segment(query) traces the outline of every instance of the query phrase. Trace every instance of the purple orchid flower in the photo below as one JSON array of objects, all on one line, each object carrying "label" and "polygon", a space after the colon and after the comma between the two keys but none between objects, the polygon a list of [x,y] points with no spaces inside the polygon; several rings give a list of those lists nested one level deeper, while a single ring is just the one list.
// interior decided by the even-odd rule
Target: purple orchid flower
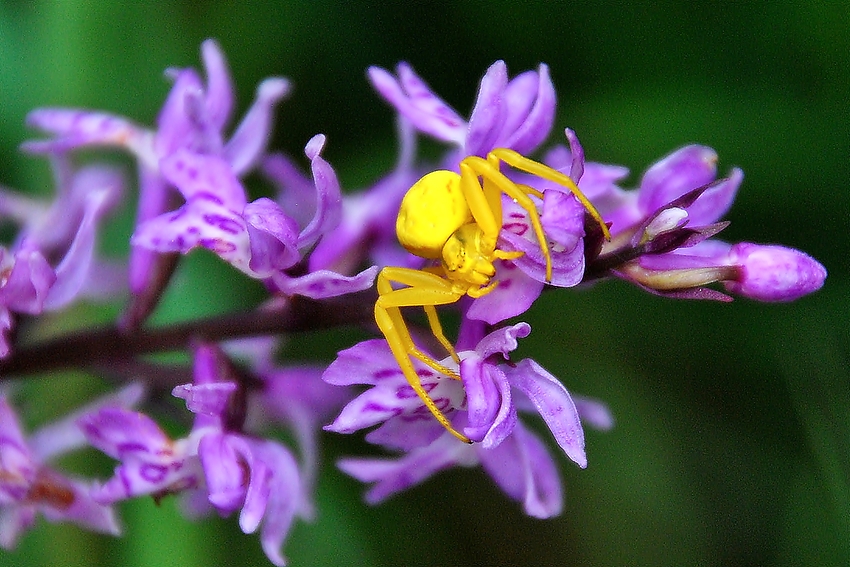
[{"label": "purple orchid flower", "polygon": [[524,154],[533,151],[548,137],[554,120],[556,100],[555,92],[546,64],[540,64],[538,71],[527,71],[509,80],[505,63],[497,60],[487,71],[481,81],[477,99],[468,122],[463,119],[429,88],[407,63],[398,63],[396,77],[379,67],[369,67],[368,77],[380,95],[418,130],[439,140],[453,144],[460,149],[462,156],[475,155],[484,156],[494,148],[502,147],[513,149]]},{"label": "purple orchid flower", "polygon": [[301,251],[312,244],[338,220],[340,203],[340,189],[333,169],[320,156],[325,136],[318,135],[308,143],[305,152],[312,161],[317,196],[314,217],[300,232],[295,220],[289,217],[277,203],[265,197],[248,203],[245,190],[227,163],[220,157],[194,153],[182,148],[162,162],[163,175],[181,191],[187,203],[176,211],[159,216],[139,225],[130,243],[161,252],[180,252],[184,254],[197,247],[208,248],[242,272],[254,278],[268,280],[280,291],[300,294],[317,299],[365,289],[370,286],[374,277],[374,269],[349,278],[329,271],[315,272],[299,278],[291,278],[282,272],[301,260]]},{"label": "purple orchid flower", "polygon": [[[202,43],[201,52],[207,75],[206,86],[195,69],[170,70],[174,85],[158,118],[156,130],[146,129],[125,118],[100,112],[74,109],[46,108],[33,111],[28,117],[28,124],[52,135],[52,139],[27,142],[22,146],[25,150],[37,153],[59,154],[88,146],[113,146],[125,149],[137,158],[139,165],[139,184],[140,190],[137,226],[164,214],[170,204],[169,184],[162,172],[161,166],[181,150],[216,157],[226,163],[233,177],[243,176],[262,158],[270,135],[275,106],[291,90],[287,79],[274,77],[267,79],[259,85],[254,103],[228,140],[224,139],[223,131],[230,117],[234,96],[230,75],[222,51],[212,39]],[[141,297],[149,287],[158,285],[157,271],[164,269],[154,251],[144,247],[132,247],[130,258],[130,290]]]},{"label": "purple orchid flower", "polygon": [[311,520],[315,515],[312,497],[320,464],[319,437],[321,426],[334,416],[354,394],[349,389],[333,386],[320,379],[326,366],[303,364],[282,366],[274,359],[280,342],[275,338],[267,336],[228,342],[224,347],[229,356],[246,362],[251,371],[262,383],[262,387],[249,395],[247,413],[256,427],[264,427],[267,421],[277,426],[281,425],[291,431],[298,448],[299,473],[303,494],[299,516]]},{"label": "purple orchid flower", "polygon": [[342,388],[333,387],[320,379],[325,368],[318,366],[293,366],[291,367],[274,367],[258,373],[265,386],[259,399],[265,414],[291,428],[299,449],[299,476],[303,493],[299,515],[307,519],[312,519],[315,515],[312,499],[319,467],[319,442],[318,435],[322,425],[344,406],[351,393]]},{"label": "purple orchid flower", "polygon": [[743,172],[738,168],[733,168],[728,177],[721,183],[713,184],[717,178],[717,153],[712,149],[704,146],[690,145],[677,150],[652,165],[644,174],[636,192],[625,192],[613,185],[608,186],[611,194],[607,195],[606,207],[599,210],[605,220],[610,223],[613,236],[627,232],[676,199],[697,188],[710,185],[687,209],[690,224],[697,226],[715,222],[729,210],[743,178]]},{"label": "purple orchid flower", "polygon": [[391,265],[395,266],[420,267],[423,259],[411,255],[398,245],[395,232],[395,221],[401,201],[407,191],[425,171],[414,167],[415,131],[422,132],[458,147],[445,161],[444,167],[457,169],[460,158],[473,154],[484,155],[495,147],[509,147],[521,152],[532,151],[547,137],[554,119],[555,93],[545,65],[540,66],[539,72],[529,71],[508,81],[505,63],[498,60],[488,71],[481,82],[478,99],[469,122],[465,121],[425,85],[406,62],[397,66],[398,79],[379,67],[370,68],[368,74],[373,86],[398,112],[400,155],[395,170],[368,190],[345,197],[343,220],[332,234],[317,246],[310,259],[310,269],[331,268],[346,272],[367,256],[380,267]]},{"label": "purple orchid flower", "polygon": [[113,476],[94,493],[98,501],[109,503],[146,494],[159,498],[169,494],[182,493],[185,511],[191,515],[199,515],[212,509],[225,516],[240,510],[239,524],[244,533],[259,531],[263,550],[274,565],[286,565],[280,550],[295,516],[312,505],[302,502],[306,496],[302,488],[298,465],[288,449],[273,441],[257,438],[233,429],[231,399],[238,388],[235,382],[221,379],[226,362],[217,347],[201,345],[195,349],[194,383],[176,387],[172,394],[185,400],[188,408],[197,416],[187,437],[173,441],[145,414],[114,408],[107,408],[81,419],[80,424],[91,444],[121,462]]},{"label": "purple orchid flower", "polygon": [[[460,151],[451,153],[444,166],[455,170],[459,160],[469,155],[482,155],[497,147],[511,148],[521,153],[531,152],[547,138],[554,120],[556,96],[546,65],[541,65],[538,71],[528,71],[509,81],[504,61],[496,61],[481,80],[477,99],[469,122],[465,121],[434,93],[406,63],[398,64],[396,77],[377,67],[370,68],[369,77],[376,89],[398,111],[402,123],[458,147]],[[546,278],[546,265],[526,211],[507,198],[503,198],[504,229],[499,244],[502,249],[524,251],[524,256],[513,262],[498,262],[496,280],[499,284],[495,291],[475,301],[469,315],[494,324],[525,311],[543,289]],[[584,270],[584,208],[562,187],[549,193],[539,206],[545,231],[552,240],[553,285],[568,287],[581,282]],[[394,265],[416,267],[422,264],[421,260],[402,254],[391,259]],[[392,219],[382,221],[390,234],[398,205],[394,199]],[[523,182],[539,188],[541,180],[516,174]],[[399,202],[404,193],[398,192]],[[389,200],[381,193],[384,202]]]},{"label": "purple orchid flower", "polygon": [[[10,350],[7,334],[14,325],[13,312],[33,315],[62,308],[90,289],[98,287],[91,281],[103,273],[95,259],[97,224],[108,207],[112,192],[111,188],[90,187],[81,204],[76,205],[84,210],[73,238],[62,251],[63,257],[53,266],[39,246],[39,229],[28,230],[25,226],[21,239],[12,251],[0,246],[0,305],[0,358],[7,356]],[[55,247],[50,251],[55,253],[60,250]]]},{"label": "purple orchid flower", "polygon": [[244,533],[252,533],[262,526],[260,533],[261,545],[268,558],[277,566],[286,565],[280,550],[294,518],[301,510],[312,509],[312,504],[302,501],[309,496],[304,493],[297,462],[288,449],[273,441],[261,439],[221,427],[228,421],[227,416],[230,392],[223,392],[221,387],[236,385],[232,382],[222,380],[223,353],[215,347],[202,345],[195,349],[195,380],[193,384],[177,387],[173,394],[187,400],[187,407],[197,413],[195,428],[213,425],[213,430],[201,437],[198,447],[198,457],[202,465],[208,491],[208,503],[221,514],[228,514],[241,509],[239,523]]},{"label": "purple orchid flower", "polygon": [[[498,353],[505,358],[517,347],[517,338],[527,336],[531,328],[525,322],[496,331],[478,340],[474,350],[459,352],[461,381],[451,380],[418,363],[416,367],[423,385],[437,405],[476,444],[466,445],[458,442],[435,421],[405,380],[384,340],[366,341],[340,353],[322,377],[328,382],[337,385],[365,384],[372,386],[346,406],[327,430],[348,433],[376,425],[381,425],[366,436],[368,441],[406,454],[398,459],[343,459],[339,464],[344,471],[365,482],[375,483],[367,494],[367,502],[377,503],[400,491],[420,483],[437,472],[451,467],[481,464],[509,496],[522,502],[527,513],[536,517],[549,517],[560,513],[562,497],[555,464],[542,442],[522,425],[518,417],[518,411],[535,410],[544,420],[564,453],[583,469],[587,464],[581,418],[586,411],[593,425],[612,426],[612,419],[602,404],[588,399],[577,405],[562,384],[533,361],[525,360],[514,366],[496,363]],[[481,325],[476,325],[473,335],[480,336]],[[451,366],[451,359],[442,362]],[[467,334],[464,340],[475,338]]]},{"label": "purple orchid flower", "polygon": [[41,513],[49,522],[71,522],[89,530],[116,535],[121,532],[112,507],[95,500],[91,483],[59,472],[48,465],[49,461],[85,445],[85,439],[75,423],[80,416],[105,407],[129,406],[137,403],[143,393],[140,387],[132,385],[114,394],[96,401],[62,420],[46,425],[26,438],[7,396],[0,393],[0,546],[6,549],[13,548],[22,534],[34,524],[37,514]]},{"label": "purple orchid flower", "polygon": [[[502,199],[503,225],[499,240],[499,249],[524,252],[522,256],[513,260],[496,262],[497,272],[493,279],[499,283],[492,292],[473,301],[467,313],[468,317],[495,324],[525,312],[541,293],[546,283],[558,287],[572,287],[582,282],[586,268],[585,249],[585,225],[586,209],[564,186],[524,174],[511,174],[517,181],[535,188],[543,194],[543,199],[531,198],[538,206],[538,211],[543,229],[549,241],[549,249],[552,265],[552,279],[546,282],[546,263],[527,211],[505,195]],[[557,168],[570,177],[578,186],[585,171],[583,151],[576,135],[569,128],[566,133],[571,148],[554,154],[550,152],[546,159],[555,159]],[[595,194],[606,186],[599,182],[605,176],[598,175],[592,166],[587,168],[587,173],[596,174]],[[578,188],[585,190],[582,183]]]},{"label": "purple orchid flower", "polygon": [[423,259],[410,254],[399,245],[395,229],[395,222],[402,198],[409,189],[422,174],[413,164],[415,149],[415,134],[406,118],[399,117],[399,154],[396,165],[392,172],[367,189],[343,196],[342,213],[339,224],[318,243],[309,258],[310,271],[329,269],[348,274],[366,259],[379,268],[390,265],[395,266],[420,267]]},{"label": "purple orchid flower", "polygon": [[588,191],[606,221],[610,223],[613,240],[603,246],[599,261],[604,263],[611,259],[622,259],[621,264],[611,269],[613,275],[627,280],[654,294],[676,298],[730,301],[730,296],[704,286],[721,281],[728,291],[762,301],[792,301],[819,289],[825,280],[826,270],[820,263],[802,252],[786,247],[745,243],[733,245],[712,238],[729,224],[719,220],[729,210],[743,178],[741,170],[735,167],[727,178],[716,179],[717,154],[711,148],[695,145],[687,146],[673,152],[650,167],[643,176],[637,191],[623,191],[616,184],[622,174],[612,167],[584,163],[583,152],[576,138],[570,138],[570,152],[552,155],[553,160],[562,166],[572,158],[570,168],[594,175],[586,182],[584,177],[578,179],[579,187]]},{"label": "purple orchid flower", "polygon": [[203,475],[196,457],[198,438],[201,434],[197,432],[184,439],[172,441],[152,419],[141,413],[119,408],[105,408],[80,420],[80,426],[92,446],[120,462],[110,479],[96,488],[93,494],[97,501],[108,504],[143,495],[152,495],[156,498],[191,490],[200,490],[203,485]]},{"label": "purple orchid flower", "polygon": [[271,131],[274,109],[277,103],[289,93],[290,85],[286,79],[274,77],[265,80],[259,85],[254,103],[230,138],[225,141],[223,131],[229,120],[234,100],[234,90],[222,51],[214,40],[206,40],[200,47],[207,75],[206,86],[195,69],[168,70],[174,85],[158,118],[156,130],[149,130],[121,117],[94,111],[58,108],[45,108],[32,111],[27,119],[29,125],[53,135],[52,139],[26,142],[23,146],[25,150],[37,153],[60,153],[89,146],[107,146],[122,147],[136,156],[143,166],[154,171],[159,171],[159,162],[181,148],[200,153],[218,155],[226,159],[235,175],[242,175],[251,169],[263,155]]}]

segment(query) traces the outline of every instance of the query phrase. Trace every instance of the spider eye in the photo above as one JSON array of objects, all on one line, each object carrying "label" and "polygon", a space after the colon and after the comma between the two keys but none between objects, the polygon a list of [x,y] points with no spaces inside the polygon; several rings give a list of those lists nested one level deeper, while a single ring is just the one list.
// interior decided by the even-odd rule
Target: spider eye
[{"label": "spider eye", "polygon": [[464,272],[464,266],[468,263],[466,255],[466,244],[461,239],[458,231],[451,235],[443,247],[442,252],[442,259],[443,265],[447,272],[451,273],[456,272]]}]

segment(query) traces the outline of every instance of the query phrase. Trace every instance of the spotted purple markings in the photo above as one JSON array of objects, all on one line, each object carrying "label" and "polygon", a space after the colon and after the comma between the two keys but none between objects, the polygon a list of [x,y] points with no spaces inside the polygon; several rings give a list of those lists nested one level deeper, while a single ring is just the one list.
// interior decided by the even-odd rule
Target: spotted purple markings
[{"label": "spotted purple markings", "polygon": [[[438,398],[431,398],[436,408],[442,412],[447,412],[452,408],[451,399],[440,397]],[[412,414],[415,415],[431,416],[431,410],[423,404],[413,409]]]},{"label": "spotted purple markings", "polygon": [[146,445],[141,443],[135,442],[127,442],[116,445],[116,450],[119,455],[125,455],[129,453],[135,453],[139,452],[144,453],[150,453],[150,452]]},{"label": "spotted purple markings", "polygon": [[377,371],[372,374],[376,381],[387,379],[401,374],[401,369],[385,369]]},{"label": "spotted purple markings", "polygon": [[202,199],[210,201],[217,205],[224,205],[223,200],[219,196],[212,192],[208,191],[199,191],[193,195],[193,198],[198,199]]},{"label": "spotted purple markings", "polygon": [[[400,399],[406,399],[411,398],[418,397],[418,395],[412,387],[408,384],[396,389],[396,396]],[[423,383],[421,384],[423,388],[426,393],[430,393],[433,389],[437,387],[438,383],[434,382],[435,383]]]},{"label": "spotted purple markings", "polygon": [[7,445],[11,446],[19,452],[24,453],[26,450],[23,445],[18,442],[14,439],[8,436],[0,436],[0,446]]},{"label": "spotted purple markings", "polygon": [[391,413],[392,415],[396,415],[400,414],[402,410],[398,407],[393,408],[374,402],[370,402],[363,407],[363,412],[387,413]]},{"label": "spotted purple markings", "polygon": [[184,207],[169,213],[168,222],[173,222],[178,220],[187,214],[187,213]]},{"label": "spotted purple markings", "polygon": [[160,482],[165,478],[168,472],[168,467],[165,465],[161,465],[149,463],[145,463],[140,467],[139,474],[144,480],[153,484]]},{"label": "spotted purple markings", "polygon": [[220,254],[226,254],[235,251],[237,248],[236,244],[219,239],[208,239],[199,240],[198,244],[203,247]]},{"label": "spotted purple markings", "polygon": [[395,394],[397,399],[403,400],[418,397],[418,394],[414,391],[412,387],[408,385],[404,385],[403,387],[397,388]]},{"label": "spotted purple markings", "polygon": [[215,226],[221,230],[235,235],[243,232],[243,227],[236,221],[221,215],[207,213],[202,216],[203,221],[211,226]]},{"label": "spotted purple markings", "polygon": [[133,494],[132,489],[133,484],[127,473],[127,471],[124,467],[120,467],[115,471],[119,476],[122,486],[123,486],[125,495],[129,496]]},{"label": "spotted purple markings", "polygon": [[524,223],[504,223],[502,229],[512,233],[518,236],[524,236],[528,230],[529,226]]}]

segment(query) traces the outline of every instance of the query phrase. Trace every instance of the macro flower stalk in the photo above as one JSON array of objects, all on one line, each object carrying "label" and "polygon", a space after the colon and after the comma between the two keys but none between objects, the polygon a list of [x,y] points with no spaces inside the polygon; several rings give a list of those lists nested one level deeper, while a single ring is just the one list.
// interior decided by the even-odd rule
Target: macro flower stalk
[{"label": "macro flower stalk", "polygon": [[[152,128],[100,111],[57,108],[34,109],[27,122],[46,137],[23,143],[22,149],[49,161],[57,188],[52,203],[37,202],[4,188],[0,193],[0,215],[20,228],[12,242],[0,248],[0,527],[0,545],[10,550],[40,516],[117,536],[121,501],[138,498],[179,498],[187,518],[235,515],[243,533],[256,533],[271,564],[285,565],[283,549],[293,522],[321,515],[314,502],[324,434],[360,434],[388,456],[345,456],[337,464],[342,471],[368,485],[365,501],[375,505],[453,467],[478,467],[529,516],[548,519],[562,512],[564,497],[557,464],[562,457],[583,469],[594,459],[584,426],[604,431],[614,426],[614,412],[602,401],[577,394],[533,358],[512,359],[521,342],[536,327],[529,310],[541,294],[618,278],[660,297],[728,301],[737,295],[763,302],[792,302],[821,288],[827,270],[806,253],[775,244],[727,243],[718,237],[729,224],[723,220],[744,180],[740,168],[718,176],[718,155],[708,146],[685,145],[649,166],[634,188],[620,186],[628,174],[625,167],[588,161],[577,134],[569,129],[548,148],[556,120],[556,91],[546,64],[511,77],[505,63],[497,60],[484,74],[468,119],[454,110],[405,62],[394,73],[372,66],[366,75],[380,97],[394,109],[399,127],[399,161],[369,187],[346,192],[323,151],[333,141],[318,133],[303,144],[303,156],[287,156],[269,148],[277,106],[291,90],[289,80],[275,76],[260,82],[252,105],[235,129],[227,131],[235,94],[223,51],[210,39],[200,46],[204,73],[191,68],[168,71],[173,85]],[[238,277],[259,281],[267,295],[259,307],[156,326],[150,319],[181,267],[181,259],[201,248],[214,255]],[[17,415],[28,405],[18,384],[27,379],[62,380],[59,370],[82,370],[115,386],[115,392],[27,437]],[[126,259],[100,258],[96,242],[110,216],[132,193],[118,171],[97,159],[78,166],[77,155],[106,149],[126,152],[136,163],[136,215]],[[306,340],[304,333],[350,327],[375,337],[351,344],[331,360],[296,361],[280,357],[280,344]],[[36,332],[45,312],[61,313],[80,300],[124,306],[114,322],[49,334]],[[98,478],[78,479],[53,466],[52,458],[71,450],[100,451],[115,463]],[[169,398],[183,399],[183,431],[165,433],[158,413]],[[416,140],[422,134],[447,145],[437,167],[418,158]],[[250,197],[255,176],[274,186],[273,197]],[[151,361],[155,353],[182,353],[184,362]],[[424,325],[408,314],[424,310]],[[287,430],[288,445],[274,433]]]}]

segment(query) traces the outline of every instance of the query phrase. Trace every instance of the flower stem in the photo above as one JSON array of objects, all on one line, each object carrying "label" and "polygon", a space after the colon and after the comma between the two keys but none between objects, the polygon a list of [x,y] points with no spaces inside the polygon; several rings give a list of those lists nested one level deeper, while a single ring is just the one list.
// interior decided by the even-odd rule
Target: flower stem
[{"label": "flower stem", "polygon": [[232,313],[159,327],[124,330],[117,325],[81,330],[15,349],[7,359],[0,361],[0,382],[16,377],[69,368],[102,367],[115,363],[128,362],[140,355],[185,349],[194,341],[214,342],[256,336],[299,332],[345,326],[363,325],[373,320],[374,291],[369,290],[321,301],[300,297],[277,297],[270,302],[253,310]]}]

